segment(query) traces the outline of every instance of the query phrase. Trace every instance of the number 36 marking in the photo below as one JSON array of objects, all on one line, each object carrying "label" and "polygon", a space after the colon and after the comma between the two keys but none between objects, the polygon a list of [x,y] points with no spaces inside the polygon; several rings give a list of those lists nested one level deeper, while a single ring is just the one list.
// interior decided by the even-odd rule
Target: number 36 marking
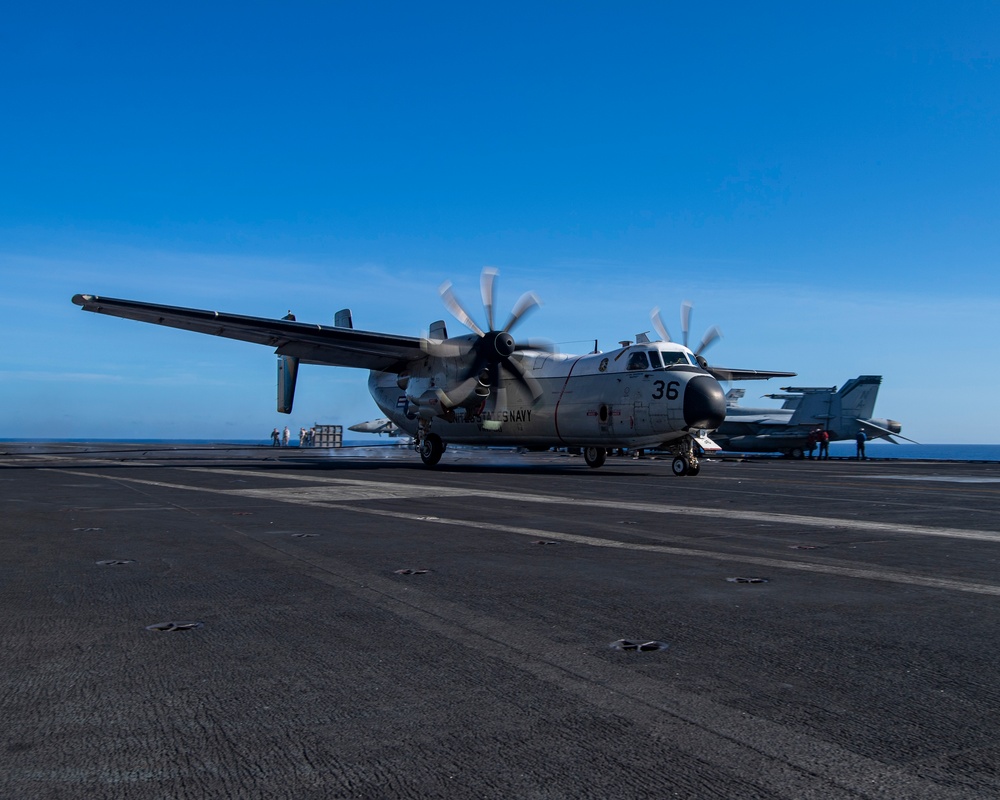
[{"label": "number 36 marking", "polygon": [[665,395],[667,400],[676,400],[679,396],[679,381],[671,381],[665,384],[661,379],[654,382],[655,391],[652,395],[652,399],[662,399]]}]

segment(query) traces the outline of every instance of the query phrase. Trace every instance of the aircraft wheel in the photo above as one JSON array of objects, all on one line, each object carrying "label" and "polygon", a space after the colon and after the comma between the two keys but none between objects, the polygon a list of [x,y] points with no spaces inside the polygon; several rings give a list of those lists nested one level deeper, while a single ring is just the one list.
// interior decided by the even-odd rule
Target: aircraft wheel
[{"label": "aircraft wheel", "polygon": [[424,464],[429,467],[434,466],[439,462],[445,448],[444,444],[438,435],[433,433],[425,436],[421,442],[419,450],[421,458]]},{"label": "aircraft wheel", "polygon": [[799,448],[793,448],[789,453],[790,456],[795,459],[803,459],[805,454],[803,449]]},{"label": "aircraft wheel", "polygon": [[699,474],[700,470],[700,462],[696,459],[692,459],[689,464],[687,475],[691,476],[695,476]]},{"label": "aircraft wheel", "polygon": [[606,460],[606,450],[602,447],[588,447],[584,449],[584,459],[588,466],[592,468],[598,468],[604,464]]},{"label": "aircraft wheel", "polygon": [[672,467],[673,474],[678,477],[687,475],[689,472],[689,464],[686,458],[680,456],[673,458]]}]

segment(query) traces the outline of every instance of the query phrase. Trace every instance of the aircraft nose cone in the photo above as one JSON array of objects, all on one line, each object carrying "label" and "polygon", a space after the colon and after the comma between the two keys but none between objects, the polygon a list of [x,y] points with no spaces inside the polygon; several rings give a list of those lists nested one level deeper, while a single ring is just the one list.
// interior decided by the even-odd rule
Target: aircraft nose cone
[{"label": "aircraft nose cone", "polygon": [[707,376],[693,378],[688,383],[684,393],[683,408],[685,422],[688,428],[713,429],[718,428],[724,421],[726,412],[725,397],[721,386],[714,378]]}]

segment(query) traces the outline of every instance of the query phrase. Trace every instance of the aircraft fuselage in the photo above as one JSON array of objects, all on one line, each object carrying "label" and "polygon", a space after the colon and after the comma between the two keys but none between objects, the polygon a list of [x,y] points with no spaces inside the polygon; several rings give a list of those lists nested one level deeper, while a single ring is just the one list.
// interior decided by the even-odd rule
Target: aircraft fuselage
[{"label": "aircraft fuselage", "polygon": [[412,364],[402,389],[397,374],[371,371],[368,386],[379,408],[402,429],[416,437],[423,421],[423,434],[436,433],[444,442],[475,445],[654,447],[682,439],[697,431],[714,429],[722,422],[725,412],[724,394],[717,380],[690,359],[688,351],[673,343],[652,343],[621,348],[607,353],[567,355],[525,350],[517,356],[521,365],[542,390],[536,401],[522,383],[509,378],[500,389],[493,387],[486,396],[473,396],[469,402],[451,409],[439,408],[421,418],[421,409],[434,400],[434,392],[456,384],[463,376],[454,370],[454,359],[426,358],[422,363]]}]

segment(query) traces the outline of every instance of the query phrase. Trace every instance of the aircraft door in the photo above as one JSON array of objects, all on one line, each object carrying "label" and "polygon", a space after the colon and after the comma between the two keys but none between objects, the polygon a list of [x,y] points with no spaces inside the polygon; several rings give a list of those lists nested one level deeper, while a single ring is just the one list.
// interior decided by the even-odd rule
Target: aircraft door
[{"label": "aircraft door", "polygon": [[611,438],[614,436],[615,416],[620,414],[611,403],[602,403],[599,407],[597,413],[598,430],[601,436]]},{"label": "aircraft door", "polygon": [[633,408],[630,435],[646,435],[651,432],[650,415],[650,409],[642,401],[636,401]]}]

